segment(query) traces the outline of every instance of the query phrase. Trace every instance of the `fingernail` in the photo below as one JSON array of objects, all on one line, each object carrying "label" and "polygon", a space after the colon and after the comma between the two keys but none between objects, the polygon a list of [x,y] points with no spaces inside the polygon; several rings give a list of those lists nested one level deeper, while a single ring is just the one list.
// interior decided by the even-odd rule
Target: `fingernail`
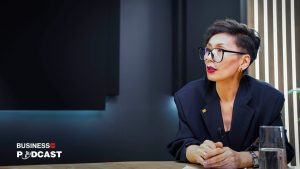
[{"label": "fingernail", "polygon": [[207,161],[204,161],[203,164],[204,167],[208,166],[207,165]]}]

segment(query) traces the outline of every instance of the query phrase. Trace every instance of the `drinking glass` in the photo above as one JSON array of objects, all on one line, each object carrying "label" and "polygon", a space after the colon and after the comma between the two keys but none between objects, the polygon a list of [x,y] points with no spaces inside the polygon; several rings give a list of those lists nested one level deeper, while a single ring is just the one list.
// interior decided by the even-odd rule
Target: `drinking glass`
[{"label": "drinking glass", "polygon": [[286,158],[285,140],[284,127],[282,126],[260,126],[259,141],[259,168],[262,169],[287,169]]}]

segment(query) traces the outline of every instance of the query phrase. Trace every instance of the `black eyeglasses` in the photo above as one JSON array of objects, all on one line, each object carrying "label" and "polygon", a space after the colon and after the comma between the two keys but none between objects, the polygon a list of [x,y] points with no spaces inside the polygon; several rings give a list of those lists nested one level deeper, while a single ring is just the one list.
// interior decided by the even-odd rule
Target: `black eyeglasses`
[{"label": "black eyeglasses", "polygon": [[247,53],[232,51],[219,48],[214,48],[212,49],[199,47],[198,49],[199,55],[201,60],[206,60],[210,53],[211,55],[211,57],[213,61],[218,63],[222,61],[223,60],[224,52],[234,53],[241,54],[247,54]]}]

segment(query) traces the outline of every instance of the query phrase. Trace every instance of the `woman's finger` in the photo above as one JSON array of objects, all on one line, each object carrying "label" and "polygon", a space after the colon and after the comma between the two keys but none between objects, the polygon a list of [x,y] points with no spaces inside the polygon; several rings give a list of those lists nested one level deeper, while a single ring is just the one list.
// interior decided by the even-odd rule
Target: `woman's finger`
[{"label": "woman's finger", "polygon": [[203,142],[204,146],[205,146],[211,149],[215,149],[216,147],[215,143],[213,141],[209,140],[206,140]]},{"label": "woman's finger", "polygon": [[217,149],[212,150],[208,152],[207,151],[206,159],[210,159],[221,154],[224,154],[225,153],[225,149],[219,148],[215,148]]},{"label": "woman's finger", "polygon": [[196,158],[196,162],[202,165],[203,165],[204,160],[201,156],[197,155],[196,154],[195,160]]},{"label": "woman's finger", "polygon": [[209,167],[216,167],[224,165],[226,160],[228,160],[229,156],[229,153],[226,151],[225,151],[222,153],[212,157],[209,159],[205,161],[205,164]]},{"label": "woman's finger", "polygon": [[197,150],[197,154],[203,158],[205,160],[208,158],[207,153],[205,149],[200,148]]},{"label": "woman's finger", "polygon": [[222,148],[223,148],[223,143],[222,142],[218,142],[214,144],[217,146],[215,147]]}]

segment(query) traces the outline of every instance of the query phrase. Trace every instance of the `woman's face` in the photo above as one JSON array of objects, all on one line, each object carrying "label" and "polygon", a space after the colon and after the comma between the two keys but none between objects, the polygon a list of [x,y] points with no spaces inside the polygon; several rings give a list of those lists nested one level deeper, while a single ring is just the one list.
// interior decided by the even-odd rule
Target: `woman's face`
[{"label": "woman's face", "polygon": [[[212,60],[211,54],[207,57],[205,61],[206,67],[207,76],[209,80],[214,81],[233,80],[236,76],[236,78],[240,76],[237,75],[240,74],[239,70],[240,66],[243,62],[242,59],[241,54],[232,53],[226,52],[224,52],[223,59],[222,61],[218,63]],[[227,33],[218,33],[220,34],[216,34],[210,38],[206,47],[210,49],[217,48],[219,48],[227,50],[239,52],[244,52],[239,48],[237,47],[235,41],[235,37]]]}]

